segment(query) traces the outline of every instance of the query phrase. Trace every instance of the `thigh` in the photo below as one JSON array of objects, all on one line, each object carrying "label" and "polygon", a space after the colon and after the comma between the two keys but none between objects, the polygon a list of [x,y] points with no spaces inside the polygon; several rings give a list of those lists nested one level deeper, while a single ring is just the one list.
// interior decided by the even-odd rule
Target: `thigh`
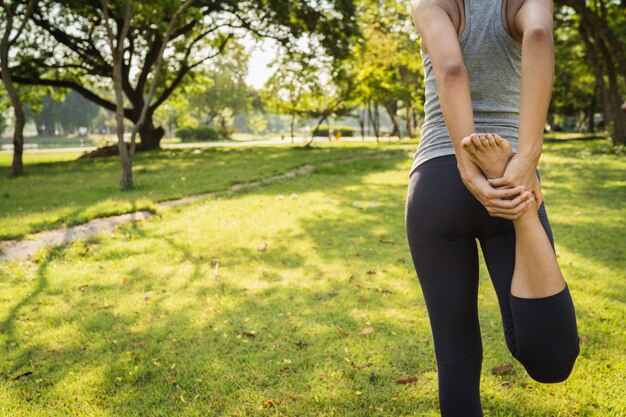
[{"label": "thigh", "polygon": [[476,307],[478,280],[478,253],[474,235],[479,216],[477,212],[482,208],[465,187],[460,178],[454,156],[447,156],[430,160],[421,165],[414,171],[409,180],[406,209],[406,233],[413,261],[425,299],[432,326],[436,350],[439,342],[438,338],[440,334],[446,338],[446,343],[463,340],[467,341],[467,337],[475,338],[478,331]]}]

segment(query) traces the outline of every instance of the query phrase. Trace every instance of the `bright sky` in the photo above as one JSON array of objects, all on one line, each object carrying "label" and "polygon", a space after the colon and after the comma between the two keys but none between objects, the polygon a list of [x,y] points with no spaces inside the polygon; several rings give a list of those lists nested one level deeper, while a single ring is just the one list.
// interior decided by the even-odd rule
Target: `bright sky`
[{"label": "bright sky", "polygon": [[249,38],[244,38],[242,42],[248,49],[251,53],[249,63],[249,72],[246,81],[248,84],[256,89],[262,88],[264,84],[273,73],[272,69],[268,67],[276,56],[277,49],[274,41],[266,40],[261,43],[257,43]]}]

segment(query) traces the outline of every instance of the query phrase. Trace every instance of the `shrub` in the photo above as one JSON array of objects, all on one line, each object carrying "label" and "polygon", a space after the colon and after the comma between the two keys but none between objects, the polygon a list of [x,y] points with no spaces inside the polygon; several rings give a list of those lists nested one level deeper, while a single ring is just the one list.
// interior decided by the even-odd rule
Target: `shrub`
[{"label": "shrub", "polygon": [[220,139],[221,137],[217,130],[210,126],[203,125],[195,127],[185,127],[177,129],[176,134],[181,140],[183,142],[208,141],[215,141]]},{"label": "shrub", "polygon": [[322,125],[313,131],[313,136],[328,136],[329,129],[333,129],[333,133],[340,132],[342,137],[354,137],[356,130],[356,128],[350,126],[336,125]]}]

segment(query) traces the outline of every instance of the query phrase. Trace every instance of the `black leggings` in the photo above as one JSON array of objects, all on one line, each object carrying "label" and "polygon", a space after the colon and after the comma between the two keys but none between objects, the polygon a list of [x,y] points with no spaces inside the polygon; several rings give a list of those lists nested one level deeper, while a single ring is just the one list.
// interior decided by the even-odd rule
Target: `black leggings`
[{"label": "black leggings", "polygon": [[[478,275],[479,270],[476,238],[479,242],[498,298],[506,343],[513,356],[520,361],[532,378],[540,382],[561,382],[569,376],[579,351],[579,342],[574,308],[568,287],[556,294],[547,297],[528,299],[515,297],[510,293],[515,257],[515,234],[512,221],[490,216],[486,210],[462,183],[454,154],[431,159],[420,165],[410,176],[406,207],[406,231],[414,264],[425,299],[432,330],[439,380],[439,398],[442,416],[446,417],[461,416],[465,417],[482,416],[479,387],[482,358],[482,344],[477,309]],[[554,249],[552,233],[543,203],[539,210],[539,217]]]}]

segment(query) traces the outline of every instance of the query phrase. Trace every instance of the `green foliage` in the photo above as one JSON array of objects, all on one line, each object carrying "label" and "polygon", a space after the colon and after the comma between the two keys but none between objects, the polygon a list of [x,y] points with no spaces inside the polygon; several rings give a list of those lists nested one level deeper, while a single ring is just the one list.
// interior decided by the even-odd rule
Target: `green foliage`
[{"label": "green foliage", "polygon": [[249,118],[248,123],[249,127],[254,134],[258,134],[262,133],[266,131],[268,127],[268,121],[266,116],[256,114]]},{"label": "green foliage", "polygon": [[[220,65],[214,58],[221,56],[233,39],[247,33],[255,37],[269,37],[279,40],[286,49],[298,49],[302,39],[314,39],[327,55],[337,57],[345,56],[358,29],[354,22],[355,5],[352,0],[327,1],[323,3],[279,0],[196,1],[179,19],[173,36],[165,50],[164,63],[155,98],[147,116],[150,123],[153,111],[163,104],[174,91],[187,81],[197,85],[194,75],[206,69],[209,63]],[[27,41],[21,46],[15,69],[16,81],[27,84],[40,84],[73,89],[85,94],[93,101],[110,110],[114,108],[111,95],[102,90],[102,86],[110,85],[112,71],[107,49],[102,46],[107,44],[106,33],[103,29],[103,15],[98,1],[76,0],[65,0],[52,2],[38,2],[33,21],[36,27],[28,32]],[[180,5],[176,0],[154,2],[134,2],[133,16],[129,33],[125,43],[125,67],[133,70],[124,71],[125,94],[129,100],[126,118],[135,119],[147,90],[161,39],[170,18]],[[202,104],[237,109],[245,107],[240,89],[244,85],[238,81],[234,87],[226,77],[234,77],[230,71],[212,73],[209,69],[209,78],[216,79]],[[118,23],[123,19],[125,1],[111,0],[107,2],[112,20]],[[216,109],[208,109],[209,113],[201,122],[207,125]],[[242,80],[240,72],[235,78]]]},{"label": "green foliage", "polygon": [[216,141],[222,137],[218,131],[214,127],[203,125],[195,127],[185,127],[177,129],[176,136],[180,138],[184,142]]},{"label": "green foliage", "polygon": [[332,130],[334,135],[338,132],[344,137],[353,137],[356,132],[356,128],[350,126],[336,125],[321,125],[312,132],[313,136],[329,136],[329,130]]}]

